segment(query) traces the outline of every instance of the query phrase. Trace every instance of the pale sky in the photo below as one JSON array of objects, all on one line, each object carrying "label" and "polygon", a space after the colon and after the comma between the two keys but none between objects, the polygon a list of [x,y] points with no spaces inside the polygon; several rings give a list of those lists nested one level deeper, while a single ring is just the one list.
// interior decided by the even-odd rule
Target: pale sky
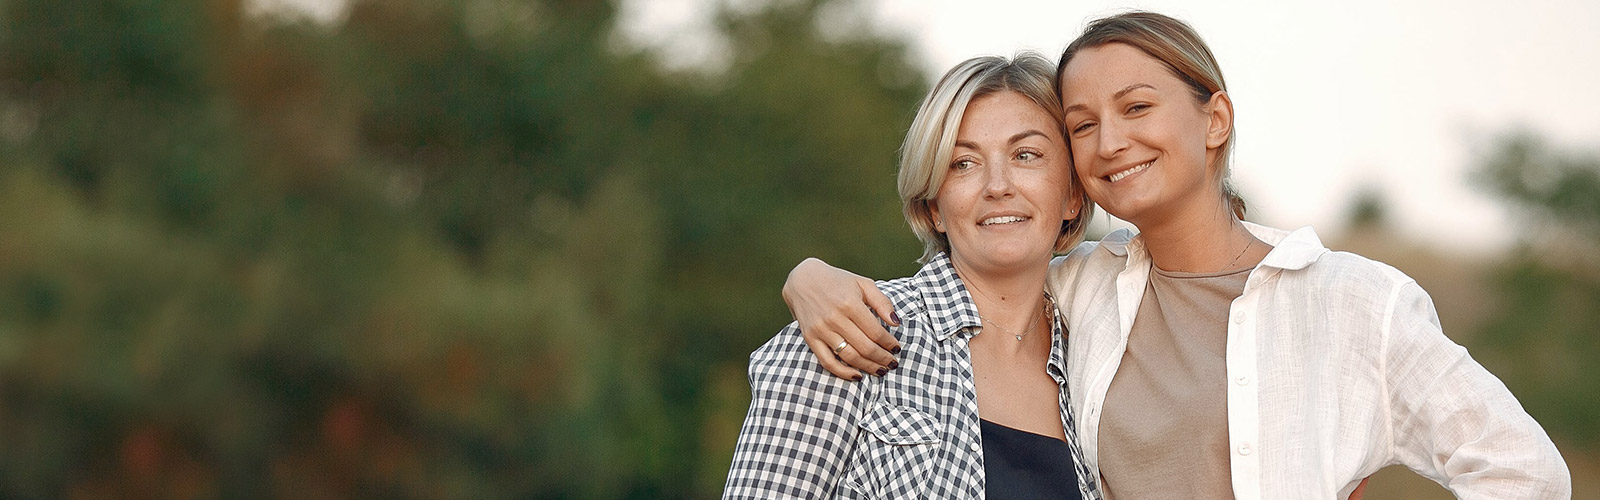
[{"label": "pale sky", "polygon": [[[1340,231],[1352,194],[1362,185],[1375,185],[1389,202],[1392,224],[1437,248],[1477,253],[1503,248],[1513,239],[1515,219],[1504,207],[1468,183],[1467,174],[1476,155],[1496,133],[1514,126],[1527,127],[1564,146],[1600,152],[1600,2],[1589,0],[1428,0],[1414,1],[1346,0],[1338,2],[1216,1],[1200,5],[1193,1],[865,0],[824,15],[823,32],[837,37],[872,31],[910,36],[931,81],[955,63],[973,56],[1033,49],[1054,58],[1089,19],[1128,8],[1153,10],[1185,19],[1203,35],[1222,65],[1236,109],[1235,181],[1252,206],[1252,219],[1287,229],[1311,224],[1326,236]],[[623,0],[618,43],[652,48],[677,67],[715,66],[727,54],[707,22],[716,5],[749,8],[762,0]],[[341,16],[345,0],[255,0],[257,8],[296,10],[327,21]]]},{"label": "pale sky", "polygon": [[[865,28],[911,36],[931,80],[955,63],[972,56],[1034,49],[1054,58],[1089,19],[1128,8],[1150,9],[1187,20],[1205,37],[1223,67],[1236,108],[1235,181],[1252,206],[1252,219],[1289,229],[1310,223],[1326,236],[1340,230],[1353,192],[1364,183],[1377,186],[1389,201],[1392,223],[1431,245],[1476,253],[1505,247],[1516,222],[1501,205],[1468,183],[1467,175],[1475,155],[1493,134],[1513,126],[1526,126],[1561,145],[1600,151],[1600,2],[1580,0],[1391,2],[1372,0],[1329,2],[1233,1],[1209,2],[1176,1],[866,0],[860,9],[871,21],[869,27],[836,23],[824,31],[842,36]],[[678,65],[715,64],[721,51],[717,39],[707,36],[706,17],[718,0],[633,0],[623,3],[624,41],[656,48]],[[759,3],[749,0],[722,0],[738,8]]]}]

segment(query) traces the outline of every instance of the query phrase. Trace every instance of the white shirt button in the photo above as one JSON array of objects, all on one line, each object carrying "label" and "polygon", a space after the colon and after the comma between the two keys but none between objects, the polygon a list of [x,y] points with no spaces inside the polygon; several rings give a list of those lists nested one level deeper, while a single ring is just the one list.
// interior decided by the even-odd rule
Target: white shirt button
[{"label": "white shirt button", "polygon": [[1236,378],[1236,383],[1241,386],[1248,385],[1249,383],[1249,376],[1242,375]]},{"label": "white shirt button", "polygon": [[981,445],[975,441],[970,443],[969,448],[972,452],[977,452],[981,451]]},{"label": "white shirt button", "polygon": [[1242,324],[1245,320],[1245,314],[1241,312],[1235,314],[1232,321],[1236,324]]},{"label": "white shirt button", "polygon": [[1241,444],[1238,448],[1238,454],[1247,456],[1251,454],[1252,450],[1249,444]]}]

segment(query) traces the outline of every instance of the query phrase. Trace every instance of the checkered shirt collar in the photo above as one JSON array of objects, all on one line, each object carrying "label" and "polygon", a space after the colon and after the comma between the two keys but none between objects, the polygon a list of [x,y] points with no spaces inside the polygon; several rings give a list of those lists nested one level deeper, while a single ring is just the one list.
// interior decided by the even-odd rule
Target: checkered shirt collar
[{"label": "checkered shirt collar", "polygon": [[982,326],[975,303],[956,272],[947,252],[940,252],[927,262],[912,279],[914,287],[921,291],[923,305],[936,339],[943,342],[962,332],[969,332]]},{"label": "checkered shirt collar", "polygon": [[[914,287],[922,291],[923,304],[936,338],[942,342],[971,328],[982,328],[982,321],[974,302],[955,270],[947,252],[939,252],[913,276]],[[1060,312],[1052,307],[1054,314],[1052,330],[1053,341],[1052,354],[1060,351],[1059,340],[1062,336]],[[1051,364],[1058,364],[1053,354]],[[1045,292],[1048,300],[1055,300]]]}]

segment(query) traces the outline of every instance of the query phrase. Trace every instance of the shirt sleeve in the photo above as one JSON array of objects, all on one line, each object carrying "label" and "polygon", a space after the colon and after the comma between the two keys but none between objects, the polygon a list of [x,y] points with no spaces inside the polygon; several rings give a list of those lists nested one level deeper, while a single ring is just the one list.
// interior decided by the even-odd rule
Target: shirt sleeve
[{"label": "shirt sleeve", "polygon": [[1390,405],[1391,442],[1397,461],[1441,484],[1463,499],[1566,499],[1571,497],[1571,475],[1556,447],[1539,424],[1530,416],[1500,380],[1471,358],[1465,349],[1444,336],[1431,299],[1414,281],[1406,281],[1393,289],[1384,320],[1386,378]]},{"label": "shirt sleeve", "polygon": [[732,464],[723,493],[724,499],[810,499],[830,497],[837,487],[859,432],[858,422],[866,408],[868,381],[856,382],[843,380],[824,372],[803,340],[796,325],[792,324],[752,354],[749,369],[752,400],[738,439]]}]

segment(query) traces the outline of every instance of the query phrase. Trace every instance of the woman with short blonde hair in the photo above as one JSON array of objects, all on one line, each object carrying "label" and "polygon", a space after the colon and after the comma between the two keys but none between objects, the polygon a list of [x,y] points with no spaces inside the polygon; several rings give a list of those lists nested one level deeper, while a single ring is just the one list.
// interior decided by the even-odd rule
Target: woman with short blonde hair
[{"label": "woman with short blonde hair", "polygon": [[[1048,62],[1036,55],[1024,53],[1017,56],[1011,64],[998,64],[1004,59],[994,56],[973,58],[959,64],[948,72],[924,100],[908,132],[903,145],[897,183],[905,219],[924,246],[924,253],[918,262],[925,262],[935,254],[949,251],[947,236],[935,230],[928,202],[938,190],[955,147],[957,129],[967,105],[972,99],[1002,91],[1016,92],[1036,104],[1057,121],[1061,120],[1061,107],[1055,88],[1053,73],[1048,71]],[[1082,216],[1064,223],[1054,248],[1057,253],[1065,252],[1081,241],[1087,222],[1091,219],[1093,207],[1086,194],[1080,191],[1077,195],[1084,211]],[[968,82],[957,86],[951,82]]]},{"label": "woman with short blonde hair", "polygon": [[[893,302],[902,323],[892,330],[902,341],[898,360],[869,380],[835,378],[813,363],[808,341],[792,323],[751,355],[749,374],[753,398],[740,434],[724,492],[724,498],[790,498],[1099,499],[1098,488],[1080,459],[1065,384],[1060,322],[1045,291],[1047,267],[1053,254],[1077,241],[1086,205],[1072,175],[1049,63],[1038,55],[1023,53],[1013,58],[985,57],[968,60],[944,75],[925,100],[906,139],[898,179],[907,220],[926,245],[922,268],[915,276],[869,285]],[[847,344],[833,345],[831,355],[850,356]]]}]

